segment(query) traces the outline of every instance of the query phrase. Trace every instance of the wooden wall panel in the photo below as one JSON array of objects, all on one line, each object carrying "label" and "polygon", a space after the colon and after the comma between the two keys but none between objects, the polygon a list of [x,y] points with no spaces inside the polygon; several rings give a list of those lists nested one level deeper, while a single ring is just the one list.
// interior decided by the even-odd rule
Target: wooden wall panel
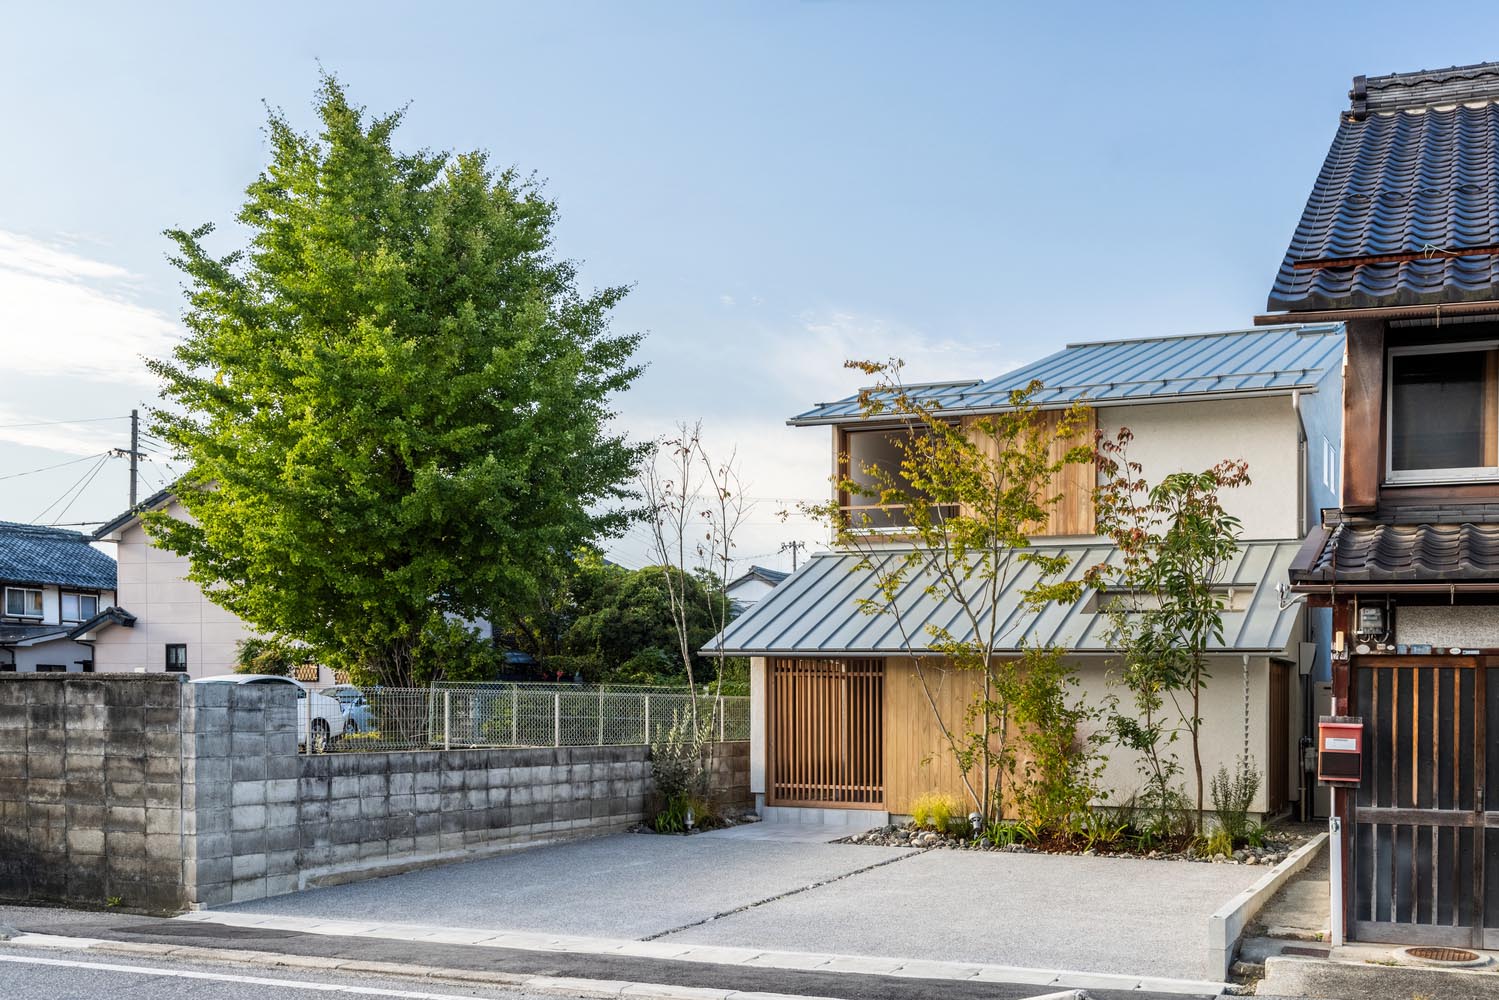
[{"label": "wooden wall panel", "polygon": [[[1092,535],[1095,528],[1093,493],[1096,483],[1095,465],[1089,463],[1065,465],[1054,479],[1050,493],[1061,496],[1047,525],[1033,534],[1037,537]],[[1079,445],[1092,445],[1096,425],[1096,410],[1088,409],[1083,423],[1076,435],[1067,440],[1052,442],[1051,461],[1061,462],[1068,450]],[[1064,411],[1044,411],[1042,415],[1044,434],[1054,434],[1064,415]],[[963,427],[971,427],[978,418],[964,417]],[[980,441],[988,450],[992,451],[993,441]]]},{"label": "wooden wall panel", "polygon": [[1344,371],[1343,398],[1344,402],[1342,507],[1346,510],[1364,511],[1374,509],[1378,501],[1380,483],[1383,477],[1383,442],[1382,401],[1384,390],[1384,328],[1382,320],[1358,320],[1347,323],[1347,353]]},{"label": "wooden wall panel", "polygon": [[[927,792],[951,795],[966,811],[973,808],[972,801],[953,756],[942,736],[913,662],[908,659],[886,660],[884,716],[884,757],[885,807],[891,813],[908,815],[915,800]],[[964,713],[981,678],[975,671],[943,670],[930,661],[923,667],[929,686],[943,716],[950,726],[965,727]],[[980,782],[979,775],[974,776],[976,787]]]}]

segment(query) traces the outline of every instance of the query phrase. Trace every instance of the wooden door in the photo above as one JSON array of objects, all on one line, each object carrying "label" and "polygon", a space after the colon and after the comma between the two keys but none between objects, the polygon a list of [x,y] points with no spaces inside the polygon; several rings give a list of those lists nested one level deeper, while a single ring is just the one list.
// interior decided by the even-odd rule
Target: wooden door
[{"label": "wooden door", "polygon": [[767,700],[768,740],[768,803],[772,805],[878,809],[883,807],[882,720],[884,665],[880,659],[772,659],[768,666]]},{"label": "wooden door", "polygon": [[1490,690],[1499,695],[1499,678],[1490,678],[1475,657],[1357,658],[1353,664],[1354,702],[1364,724],[1363,779],[1354,794],[1351,926],[1357,940],[1484,947],[1485,925],[1499,928],[1499,908],[1485,891],[1484,855],[1489,847],[1499,848],[1489,831],[1484,802],[1491,749],[1486,748],[1485,729],[1495,710]]},{"label": "wooden door", "polygon": [[1281,813],[1289,806],[1291,739],[1291,701],[1290,696],[1293,673],[1290,664],[1272,660],[1269,667],[1268,704],[1268,749],[1266,791],[1268,812],[1273,815]]}]

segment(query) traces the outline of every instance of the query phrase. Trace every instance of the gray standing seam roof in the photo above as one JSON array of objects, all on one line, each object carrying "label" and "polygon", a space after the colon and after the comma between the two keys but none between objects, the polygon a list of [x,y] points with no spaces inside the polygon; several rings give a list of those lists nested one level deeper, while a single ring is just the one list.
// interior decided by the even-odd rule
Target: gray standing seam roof
[{"label": "gray standing seam roof", "polygon": [[[846,551],[813,555],[806,565],[723,631],[724,650],[731,655],[898,655],[927,650],[928,624],[942,627],[961,640],[973,635],[961,603],[949,598],[939,599],[927,593],[927,578],[914,575],[896,599],[911,639],[904,637],[895,613],[866,613],[857,602],[875,595],[871,570],[858,568],[863,557]],[[1246,610],[1224,612],[1224,644],[1212,646],[1215,652],[1281,652],[1291,644],[1298,608],[1281,609],[1275,585],[1283,580],[1300,543],[1293,541],[1245,541],[1222,581],[1231,588],[1253,588],[1253,595]],[[1054,604],[1037,613],[1022,609],[1019,592],[1036,580],[1036,568],[1022,564],[1010,577],[996,608],[1003,615],[1001,649],[1018,650],[1022,644],[1057,645],[1076,652],[1109,652],[1107,616],[1093,611],[1095,594],[1091,591],[1072,604]],[[1117,565],[1118,553],[1110,544],[1100,543],[1033,547],[1030,552],[1068,557],[1068,570],[1055,579],[1079,580],[1088,568],[1106,562]],[[885,561],[899,558],[911,550],[891,550]],[[704,648],[718,648],[716,637]],[[987,632],[987,618],[978,625]]]},{"label": "gray standing seam roof", "polygon": [[116,588],[117,570],[115,560],[90,545],[90,536],[65,529],[0,521],[0,580],[14,583],[49,584],[93,590],[112,590]]},{"label": "gray standing seam roof", "polygon": [[[1260,395],[1312,390],[1329,370],[1342,364],[1344,326],[1339,323],[1277,325],[1241,331],[1072,344],[1045,358],[987,381],[971,383],[938,383],[907,387],[915,394],[956,415],[1007,409],[1011,392],[1039,380],[1044,388],[1032,398],[1036,405],[1058,407],[1081,401],[1097,404],[1151,403],[1241,394]],[[859,419],[862,410],[859,394],[822,405],[788,420],[793,426],[838,423]]]}]

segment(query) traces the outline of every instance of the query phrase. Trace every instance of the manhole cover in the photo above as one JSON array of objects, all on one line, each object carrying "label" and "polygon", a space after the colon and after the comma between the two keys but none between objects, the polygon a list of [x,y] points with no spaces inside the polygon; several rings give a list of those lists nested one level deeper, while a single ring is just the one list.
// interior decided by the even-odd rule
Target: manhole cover
[{"label": "manhole cover", "polygon": [[1448,947],[1419,946],[1402,949],[1400,953],[1403,957],[1429,965],[1470,967],[1488,964],[1488,959],[1476,952],[1464,949]]}]

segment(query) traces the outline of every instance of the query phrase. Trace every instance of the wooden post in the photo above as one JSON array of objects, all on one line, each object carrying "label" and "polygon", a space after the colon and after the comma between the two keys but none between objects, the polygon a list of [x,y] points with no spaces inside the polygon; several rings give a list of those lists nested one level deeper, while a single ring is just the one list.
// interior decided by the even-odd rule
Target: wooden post
[{"label": "wooden post", "polygon": [[1384,465],[1383,450],[1384,440],[1381,403],[1384,395],[1384,322],[1380,320],[1356,320],[1347,322],[1347,342],[1343,394],[1343,460],[1342,509],[1356,511],[1372,510],[1376,507]]}]

